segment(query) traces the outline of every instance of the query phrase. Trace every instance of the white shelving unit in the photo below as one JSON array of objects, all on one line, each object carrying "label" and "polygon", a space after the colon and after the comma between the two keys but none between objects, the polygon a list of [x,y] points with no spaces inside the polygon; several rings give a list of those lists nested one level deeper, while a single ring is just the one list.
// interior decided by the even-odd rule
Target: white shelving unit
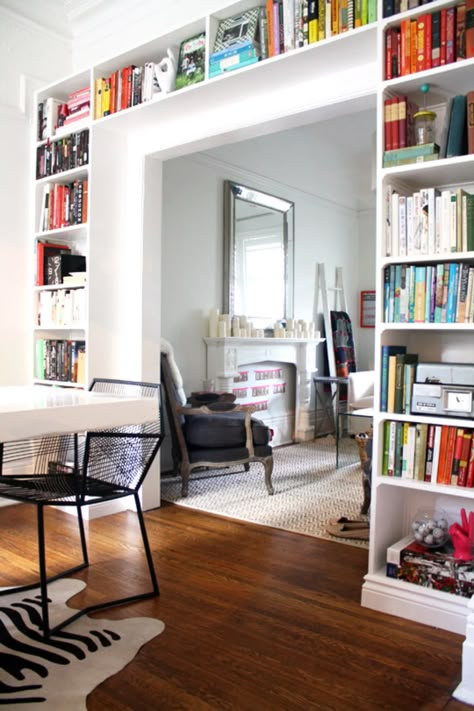
[{"label": "white shelving unit", "polygon": [[[242,0],[217,11],[48,86],[36,93],[37,104],[50,96],[67,102],[69,94],[86,86],[91,86],[91,119],[80,122],[80,129],[89,128],[89,162],[87,166],[34,181],[35,225],[39,225],[39,214],[45,184],[88,178],[88,223],[34,234],[35,239],[52,239],[69,244],[74,252],[85,255],[87,262],[87,308],[83,329],[71,331],[71,337],[82,337],[86,342],[86,383],[95,375],[118,377],[123,370],[141,377],[151,360],[141,346],[144,339],[150,344],[149,333],[145,336],[147,313],[156,314],[156,304],[146,304],[145,292],[159,294],[159,289],[150,282],[144,287],[143,273],[152,258],[159,262],[161,208],[157,191],[161,192],[161,159],[191,150],[194,142],[213,141],[218,134],[248,135],[249,118],[260,117],[259,124],[271,123],[285,115],[295,116],[310,109],[322,119],[343,98],[357,109],[375,105],[376,56],[376,23],[328,39],[209,80],[206,61],[206,77],[204,81],[95,120],[94,91],[96,78],[109,76],[122,67],[160,60],[171,47],[177,56],[181,42],[205,30],[207,54],[211,53],[219,21],[255,6],[254,0]],[[68,329],[42,329],[36,326],[37,316],[35,305],[33,339],[66,337]],[[329,64],[335,74],[329,80],[326,71]],[[45,140],[35,142],[34,150],[44,144]]]},{"label": "white shelving unit", "polygon": [[[431,103],[444,103],[449,96],[466,92],[474,87],[473,60],[469,59],[388,81],[381,76],[377,95],[378,129],[377,209],[378,213],[377,258],[377,323],[375,335],[375,353],[377,378],[374,423],[374,444],[369,569],[362,588],[362,605],[465,635],[468,599],[386,577],[386,552],[388,547],[408,534],[416,511],[421,508],[444,508],[453,521],[460,520],[459,512],[462,507],[472,510],[474,503],[474,490],[380,475],[382,471],[384,422],[388,420],[431,423],[472,428],[474,423],[468,419],[390,414],[380,411],[381,349],[382,345],[406,345],[408,353],[418,353],[420,362],[447,362],[472,363],[472,347],[474,343],[474,325],[467,323],[383,323],[384,268],[392,264],[405,264],[474,261],[474,253],[465,252],[397,257],[385,257],[384,188],[391,183],[403,194],[407,195],[423,188],[446,188],[463,187],[474,193],[474,155],[382,169],[384,99],[393,94],[407,95],[423,106],[421,84],[429,82]],[[384,47],[384,31],[392,25],[399,25],[402,18],[420,14],[420,8],[379,22],[379,47]],[[451,6],[452,2],[434,2],[422,7],[427,12]],[[380,73],[385,68],[381,60]]]}]

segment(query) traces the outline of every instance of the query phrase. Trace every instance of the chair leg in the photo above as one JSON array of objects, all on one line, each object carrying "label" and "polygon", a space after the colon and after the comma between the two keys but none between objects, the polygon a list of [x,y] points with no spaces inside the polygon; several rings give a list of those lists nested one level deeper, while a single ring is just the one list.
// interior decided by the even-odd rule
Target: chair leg
[{"label": "chair leg", "polygon": [[265,471],[265,482],[267,490],[270,495],[274,495],[274,489],[271,480],[273,469],[273,457],[268,457],[262,461],[263,463]]},{"label": "chair leg", "polygon": [[78,505],[77,507],[77,511],[79,530],[81,546],[83,561],[85,567],[89,565],[88,553],[83,520],[82,511],[82,507]]},{"label": "chair leg", "polygon": [[136,509],[143,541],[143,544],[149,569],[153,590],[156,595],[159,595],[159,588],[154,567],[151,551],[146,530],[143,513],[138,493],[135,493],[134,496],[136,505]]},{"label": "chair leg", "polygon": [[189,466],[182,462],[181,461],[180,467],[180,471],[182,480],[182,484],[181,493],[182,497],[188,497],[189,480],[189,476],[190,472]]},{"label": "chair leg", "polygon": [[43,632],[46,639],[49,639],[50,635],[48,599],[47,590],[47,578],[45,552],[44,521],[44,513],[42,505],[37,505],[37,512],[38,546],[39,569],[40,575],[40,584]]},{"label": "chair leg", "polygon": [[244,464],[244,469],[246,472],[250,471],[250,465],[248,462]]}]

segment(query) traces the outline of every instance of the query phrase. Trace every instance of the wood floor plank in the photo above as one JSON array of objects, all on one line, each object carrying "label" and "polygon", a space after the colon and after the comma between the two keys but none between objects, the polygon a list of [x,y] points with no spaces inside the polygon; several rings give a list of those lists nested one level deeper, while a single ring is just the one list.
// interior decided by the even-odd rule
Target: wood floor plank
[{"label": "wood floor plank", "polygon": [[[470,708],[450,697],[460,679],[463,637],[360,607],[361,584],[367,568],[367,550],[214,516],[166,503],[159,509],[145,514],[162,596],[101,614],[108,617],[153,616],[165,621],[165,632],[148,643],[125,669],[99,686],[88,698],[88,710],[137,711],[180,709],[195,711],[285,711],[319,709],[326,711],[405,711],[463,711]],[[87,522],[91,567],[79,575],[88,582],[87,588],[73,599],[74,606],[98,601],[113,587],[128,595],[149,584],[134,513],[127,512]],[[36,535],[34,511],[26,506],[0,508],[0,523],[3,545],[0,551],[0,585],[11,585],[35,575]],[[51,573],[71,564],[79,554],[75,519],[59,511],[48,511],[46,519]]]}]

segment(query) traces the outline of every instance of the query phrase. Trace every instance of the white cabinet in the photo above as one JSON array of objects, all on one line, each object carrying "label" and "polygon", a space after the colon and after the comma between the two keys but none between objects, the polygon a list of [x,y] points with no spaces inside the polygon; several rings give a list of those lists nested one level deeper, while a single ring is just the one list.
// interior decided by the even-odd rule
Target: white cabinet
[{"label": "white cabinet", "polygon": [[[383,345],[404,345],[408,353],[418,354],[419,362],[473,363],[474,324],[465,322],[431,322],[429,311],[415,322],[387,316],[384,292],[385,278],[393,265],[436,268],[439,264],[474,264],[474,251],[443,251],[435,241],[415,252],[412,244],[398,251],[387,245],[387,200],[391,190],[407,198],[424,189],[449,190],[455,192],[460,187],[474,194],[474,154],[382,169],[382,158],[384,147],[384,108],[386,99],[395,95],[409,97],[422,107],[424,99],[419,87],[425,82],[429,82],[428,104],[444,105],[450,96],[465,94],[474,88],[473,59],[465,59],[455,63],[381,82],[378,95],[378,184],[377,311],[376,342],[377,400],[374,421],[374,442],[370,555],[368,572],[362,589],[362,605],[460,633],[465,633],[468,598],[386,577],[386,549],[411,532],[411,522],[419,508],[444,508],[452,521],[460,521],[460,509],[474,510],[474,489],[384,474],[384,434],[386,421],[432,424],[472,429],[474,420],[424,415],[392,414],[381,411],[382,362],[381,351]],[[380,28],[380,47],[384,46],[383,29],[400,23],[402,17],[414,17],[422,13],[419,7],[402,16],[387,19]],[[436,2],[423,6],[423,12],[432,12],[448,5]],[[393,228],[397,219],[390,221]]]}]

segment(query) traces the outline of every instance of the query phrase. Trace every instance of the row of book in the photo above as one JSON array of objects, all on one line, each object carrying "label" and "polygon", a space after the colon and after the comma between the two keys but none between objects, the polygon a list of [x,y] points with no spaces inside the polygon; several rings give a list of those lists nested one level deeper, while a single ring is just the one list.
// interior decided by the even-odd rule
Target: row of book
[{"label": "row of book", "polygon": [[38,295],[37,318],[37,325],[41,327],[83,327],[85,320],[86,312],[85,289],[81,288],[75,288],[69,289],[63,288],[61,289],[40,291]]},{"label": "row of book", "polygon": [[453,7],[444,8],[431,13],[425,12],[416,17],[411,17],[401,21],[399,27],[390,27],[385,34],[385,76],[387,80],[459,61],[474,56],[474,24],[471,24],[470,14],[474,8],[474,0],[467,0]]},{"label": "row of book", "polygon": [[384,269],[384,319],[386,323],[474,323],[474,264],[464,263],[448,262],[431,265],[405,265],[391,265]]},{"label": "row of book", "polygon": [[37,339],[35,343],[35,377],[41,380],[60,382],[65,382],[83,384],[85,383],[85,351],[86,345],[84,340],[46,339]]},{"label": "row of book", "polygon": [[437,188],[425,188],[408,195],[403,195],[390,184],[384,187],[385,233],[385,256],[398,257],[425,255],[439,255],[474,251],[474,195],[462,188],[438,190]]},{"label": "row of book", "polygon": [[94,118],[97,119],[152,100],[157,95],[161,92],[156,75],[156,64],[150,61],[138,66],[134,65],[129,65],[113,72],[110,76],[96,78],[95,83]]},{"label": "row of book", "polygon": [[49,141],[42,145],[38,146],[36,158],[36,178],[39,179],[47,177],[79,167],[83,166],[88,164],[89,150],[89,128],[84,130],[72,133],[57,140]]},{"label": "row of book", "polygon": [[411,406],[411,396],[412,386],[415,381],[418,358],[418,354],[408,354],[406,346],[400,346],[382,345],[381,350],[381,381],[380,408],[382,412],[402,414],[409,414]]},{"label": "row of book", "polygon": [[[415,132],[414,115],[418,110],[418,105],[406,95],[401,96],[397,95],[384,98],[384,151],[391,151],[395,149],[404,148],[408,146],[413,146],[416,142]],[[390,155],[384,156],[384,168],[388,161],[386,160]]]},{"label": "row of book", "polygon": [[428,4],[434,0],[383,0],[382,10],[384,18],[392,16],[396,14],[406,12],[409,10]]},{"label": "row of book", "polygon": [[90,87],[86,86],[69,94],[67,101],[54,97],[49,97],[44,101],[38,103],[38,128],[37,137],[39,141],[45,140],[59,134],[65,134],[74,129],[74,126],[80,121],[87,119],[90,115],[90,104],[91,100]]},{"label": "row of book", "polygon": [[459,559],[455,554],[454,548],[450,540],[440,548],[430,549],[415,541],[413,535],[409,534],[387,548],[386,561],[386,576],[428,588],[445,592],[469,598],[474,594],[474,559],[468,560]]},{"label": "row of book", "polygon": [[382,476],[391,476],[437,484],[470,488],[474,487],[474,446],[473,429],[447,425],[386,421],[384,425],[383,442]]},{"label": "row of book", "polygon": [[40,208],[39,232],[62,228],[74,225],[86,223],[88,216],[88,179],[83,180],[76,180],[70,183],[62,184],[56,184],[47,183],[44,187],[42,200]]}]

